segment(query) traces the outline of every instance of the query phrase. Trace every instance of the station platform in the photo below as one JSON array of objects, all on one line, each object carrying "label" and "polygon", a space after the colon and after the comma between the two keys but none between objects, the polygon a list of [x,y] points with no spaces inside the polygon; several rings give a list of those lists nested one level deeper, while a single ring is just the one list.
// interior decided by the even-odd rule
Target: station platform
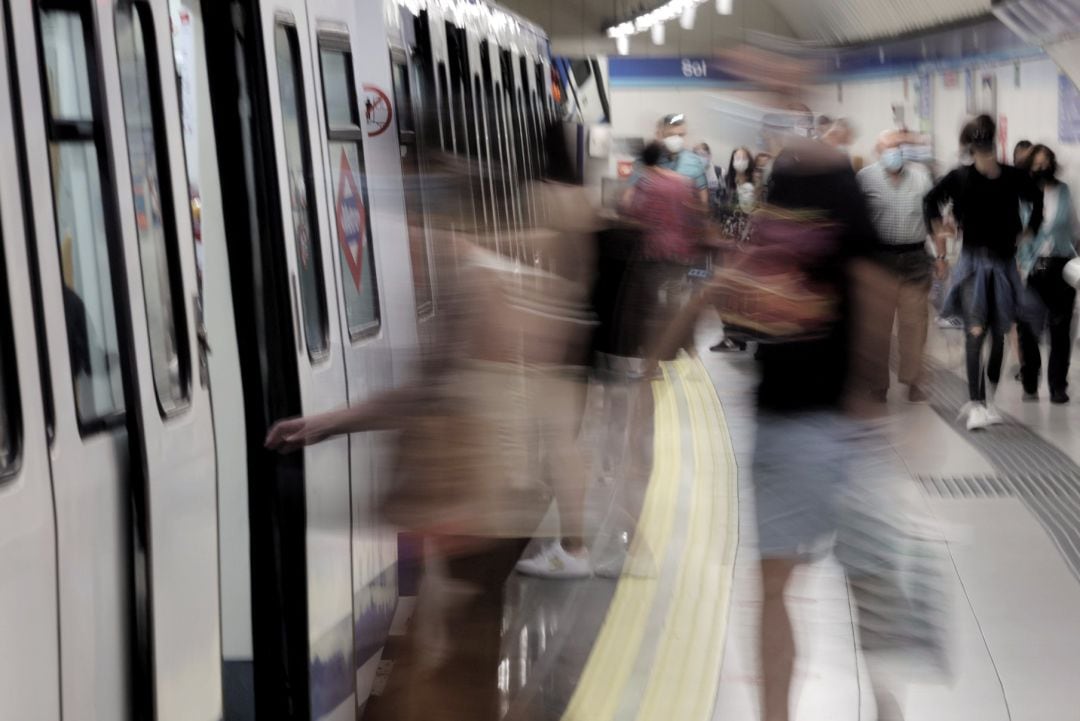
[{"label": "station platform", "polygon": [[[651,383],[652,420],[644,429],[627,426],[640,384],[594,389],[585,435],[596,450],[597,479],[590,491],[588,517],[598,575],[588,580],[561,581],[512,576],[504,619],[504,656],[499,676],[506,718],[536,721],[755,721],[760,718],[757,643],[760,596],[750,457],[753,451],[755,364],[751,353],[709,353],[720,329],[706,323],[699,330],[699,353],[664,366],[663,378]],[[946,541],[951,679],[913,678],[895,698],[907,721],[1038,721],[1080,718],[1080,688],[1074,676],[1080,657],[1080,402],[1062,406],[1022,401],[1021,385],[1013,380],[1016,358],[1007,356],[997,401],[1006,423],[972,434],[956,419],[966,395],[961,331],[933,328],[928,350],[930,403],[907,404],[900,386],[889,395],[888,460]],[[792,715],[798,721],[871,721],[878,717],[864,656],[857,648],[854,604],[839,563],[830,556],[800,569],[787,596],[798,648]],[[409,623],[410,600],[402,600],[395,626],[398,633]],[[622,574],[618,572],[620,539],[630,539]],[[392,643],[383,671],[392,673]],[[1074,363],[1073,388],[1080,388],[1080,376]]]}]

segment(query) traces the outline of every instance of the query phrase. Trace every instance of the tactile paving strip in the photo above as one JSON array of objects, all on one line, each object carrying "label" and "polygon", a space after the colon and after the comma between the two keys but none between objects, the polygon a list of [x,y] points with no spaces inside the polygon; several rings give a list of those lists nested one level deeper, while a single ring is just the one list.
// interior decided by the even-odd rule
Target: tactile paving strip
[{"label": "tactile paving strip", "polygon": [[947,422],[951,423],[994,467],[995,473],[947,477],[932,475],[919,476],[919,480],[929,494],[946,499],[1012,497],[1024,502],[1044,527],[1062,554],[1075,577],[1080,581],[1080,466],[1058,448],[1012,417],[1005,415],[1005,423],[980,433],[969,433],[957,417],[967,400],[966,383],[953,372],[932,364],[928,369],[931,379],[928,389],[931,407]]}]

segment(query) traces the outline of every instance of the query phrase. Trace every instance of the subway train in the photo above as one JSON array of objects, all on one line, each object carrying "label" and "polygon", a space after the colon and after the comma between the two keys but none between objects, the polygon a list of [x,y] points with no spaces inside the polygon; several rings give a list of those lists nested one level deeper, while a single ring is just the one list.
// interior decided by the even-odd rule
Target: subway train
[{"label": "subway train", "polygon": [[440,317],[423,179],[428,147],[459,154],[486,169],[473,191],[473,211],[507,239],[528,223],[534,206],[521,182],[539,175],[542,128],[556,116],[548,40],[543,30],[484,0],[215,0],[189,6],[160,0],[4,2],[0,22],[0,142],[9,169],[0,179],[0,719],[354,719],[370,694],[398,598],[397,535],[379,526],[372,508],[388,480],[386,455],[372,433],[340,438],[285,457],[264,450],[265,432],[275,420],[354,403],[407,379]]}]

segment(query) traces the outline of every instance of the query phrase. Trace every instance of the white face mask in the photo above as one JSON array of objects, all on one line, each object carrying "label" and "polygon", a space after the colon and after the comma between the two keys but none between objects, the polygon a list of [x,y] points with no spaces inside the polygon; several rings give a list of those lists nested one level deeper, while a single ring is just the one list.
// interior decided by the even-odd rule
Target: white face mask
[{"label": "white face mask", "polygon": [[685,138],[678,135],[672,135],[664,138],[663,142],[668,151],[673,154],[677,154],[683,150],[685,145]]},{"label": "white face mask", "polygon": [[749,160],[744,157],[736,157],[733,162],[733,167],[736,172],[741,173],[746,172],[749,167]]}]

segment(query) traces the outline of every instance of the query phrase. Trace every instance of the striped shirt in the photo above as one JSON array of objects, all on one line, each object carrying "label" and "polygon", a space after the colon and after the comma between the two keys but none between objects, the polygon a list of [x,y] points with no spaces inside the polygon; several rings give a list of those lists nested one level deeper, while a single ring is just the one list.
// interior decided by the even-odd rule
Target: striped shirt
[{"label": "striped shirt", "polygon": [[863,169],[857,176],[859,184],[866,198],[871,219],[884,245],[907,245],[926,242],[927,232],[923,210],[923,199],[932,186],[932,182],[928,172],[918,164],[906,163],[898,177],[892,175],[878,162]]}]

